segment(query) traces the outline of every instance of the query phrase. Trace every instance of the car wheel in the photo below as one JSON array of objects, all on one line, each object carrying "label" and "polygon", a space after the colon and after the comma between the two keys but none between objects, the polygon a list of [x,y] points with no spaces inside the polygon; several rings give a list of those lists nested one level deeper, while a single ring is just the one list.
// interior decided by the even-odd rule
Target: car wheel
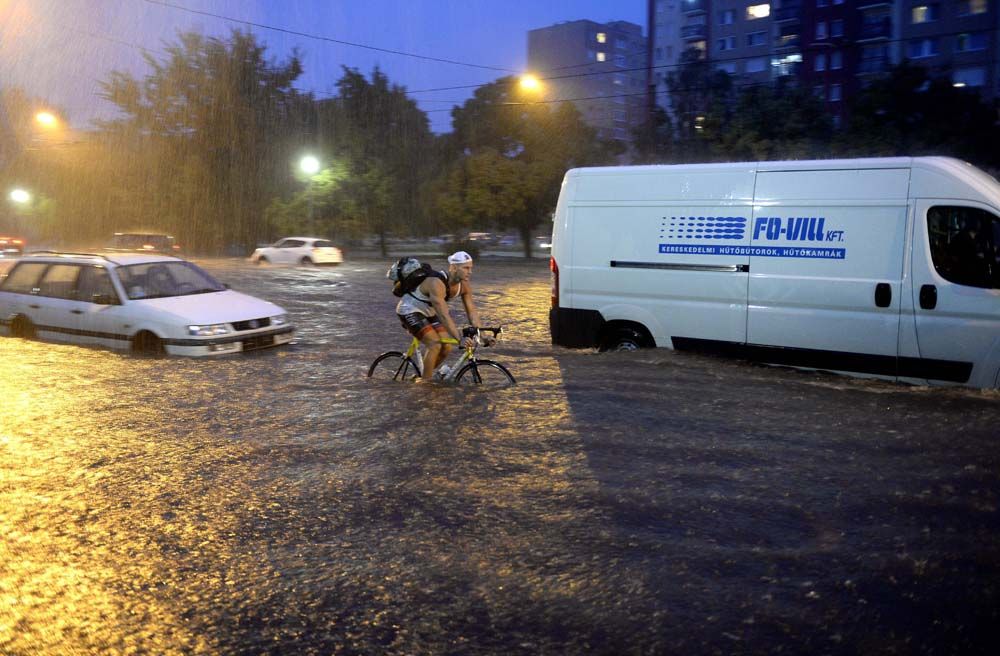
[{"label": "car wheel", "polygon": [[162,356],[165,352],[162,340],[154,334],[148,331],[144,331],[137,334],[133,339],[133,352],[143,355],[152,356]]},{"label": "car wheel", "polygon": [[27,339],[34,339],[36,335],[34,326],[30,319],[22,315],[18,315],[12,322],[11,327],[11,332],[12,336]]},{"label": "car wheel", "polygon": [[270,262],[266,256],[261,256],[256,260],[256,264],[259,265],[263,265],[270,264]]},{"label": "car wheel", "polygon": [[314,263],[312,259],[308,257],[303,257],[300,261],[300,265],[306,267],[310,267],[314,265]]}]

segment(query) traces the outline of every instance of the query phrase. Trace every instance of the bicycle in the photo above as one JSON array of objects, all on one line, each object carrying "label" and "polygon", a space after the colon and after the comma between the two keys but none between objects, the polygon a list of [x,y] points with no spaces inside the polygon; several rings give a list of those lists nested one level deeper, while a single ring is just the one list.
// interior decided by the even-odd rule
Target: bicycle
[{"label": "bicycle", "polygon": [[[516,384],[515,378],[505,366],[495,361],[476,357],[476,350],[482,343],[481,333],[490,332],[497,338],[503,331],[501,326],[496,328],[482,327],[471,327],[463,329],[463,334],[472,338],[472,344],[465,348],[457,361],[444,376],[440,382],[475,385],[484,385],[490,387],[505,387]],[[414,336],[406,352],[390,351],[379,355],[368,368],[367,377],[388,380],[411,381],[423,376],[422,367],[423,358],[419,348],[421,342]],[[459,341],[449,337],[443,337],[440,341],[444,344],[458,345]]]}]

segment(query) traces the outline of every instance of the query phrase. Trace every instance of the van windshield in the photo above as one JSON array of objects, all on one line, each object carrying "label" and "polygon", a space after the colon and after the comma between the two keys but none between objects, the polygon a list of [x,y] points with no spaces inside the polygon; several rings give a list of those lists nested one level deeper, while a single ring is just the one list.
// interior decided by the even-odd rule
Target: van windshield
[{"label": "van windshield", "polygon": [[214,279],[209,274],[192,263],[180,261],[164,261],[122,266],[115,270],[129,299],[134,300],[202,294],[224,291],[226,287]]}]

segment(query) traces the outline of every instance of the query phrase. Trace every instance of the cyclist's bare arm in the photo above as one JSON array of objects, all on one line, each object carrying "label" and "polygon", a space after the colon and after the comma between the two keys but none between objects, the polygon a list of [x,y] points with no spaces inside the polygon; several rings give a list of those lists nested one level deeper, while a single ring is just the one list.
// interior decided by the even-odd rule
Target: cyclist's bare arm
[{"label": "cyclist's bare arm", "polygon": [[462,336],[453,320],[450,316],[445,298],[446,290],[445,284],[440,279],[428,277],[421,285],[426,286],[423,290],[428,296],[433,307],[439,319],[446,329],[449,335],[458,341],[462,341]]},{"label": "cyclist's bare arm", "polygon": [[480,326],[480,318],[473,301],[473,292],[471,284],[467,280],[462,283],[462,288],[461,297],[470,325],[475,326]]}]

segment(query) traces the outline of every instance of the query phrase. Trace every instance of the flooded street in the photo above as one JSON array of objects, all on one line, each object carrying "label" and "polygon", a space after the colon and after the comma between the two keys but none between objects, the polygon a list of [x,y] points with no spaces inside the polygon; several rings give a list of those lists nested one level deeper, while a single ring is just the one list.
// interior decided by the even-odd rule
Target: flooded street
[{"label": "flooded street", "polygon": [[480,314],[507,331],[496,348],[481,353],[507,365],[520,384],[500,391],[368,381],[364,371],[378,353],[407,346],[385,275],[388,259],[350,260],[336,269],[258,268],[234,259],[201,262],[222,283],[285,306],[298,329],[292,347],[214,359],[148,359],[109,351],[0,337],[0,654],[478,654],[987,653],[1000,635],[1000,392],[916,387],[759,366],[662,350],[608,354],[552,348],[548,339],[548,263],[483,259],[473,273]]}]

